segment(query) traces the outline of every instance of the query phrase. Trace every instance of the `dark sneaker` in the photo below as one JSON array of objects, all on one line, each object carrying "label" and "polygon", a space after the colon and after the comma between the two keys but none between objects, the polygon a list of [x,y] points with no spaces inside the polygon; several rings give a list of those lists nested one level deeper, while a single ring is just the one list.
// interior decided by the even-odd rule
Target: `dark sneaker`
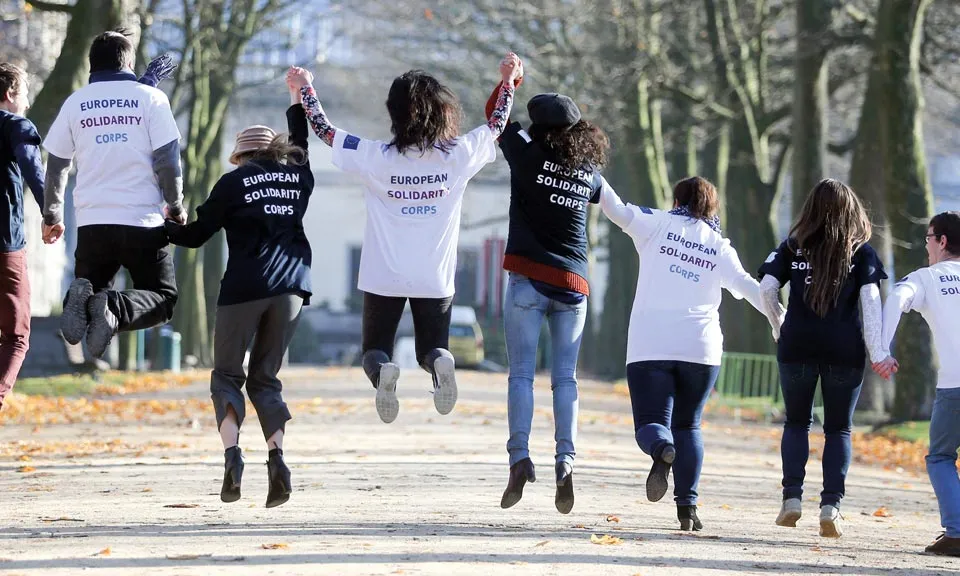
[{"label": "dark sneaker", "polygon": [[240,499],[241,495],[241,483],[244,466],[241,449],[237,446],[234,446],[225,450],[224,454],[225,458],[225,466],[223,482],[220,496],[222,501],[227,503],[234,502]]},{"label": "dark sneaker", "polygon": [[512,507],[521,500],[524,486],[528,481],[532,483],[536,481],[534,463],[528,458],[519,461],[510,467],[510,473],[507,487],[504,492],[501,501],[501,508],[506,509]]},{"label": "dark sneaker", "polygon": [[399,403],[396,394],[396,389],[399,376],[399,367],[393,363],[388,362],[381,365],[379,374],[376,398],[376,407],[379,416],[384,423],[391,423],[397,418],[399,410]]},{"label": "dark sneaker", "polygon": [[697,505],[677,505],[677,513],[681,531],[698,531],[702,530],[703,526],[697,514]]},{"label": "dark sneaker", "polygon": [[569,514],[574,505],[574,489],[572,475],[572,466],[568,463],[562,462],[556,464],[556,486],[555,505],[558,511],[563,514]]},{"label": "dark sneaker", "polygon": [[946,556],[960,557],[960,538],[947,537],[945,534],[941,534],[935,541],[935,542],[925,548],[925,553]]},{"label": "dark sneaker", "polygon": [[668,477],[676,455],[675,449],[673,445],[668,444],[663,447],[659,456],[654,458],[654,462],[647,479],[646,486],[647,497],[649,501],[656,502],[662,499],[666,493],[668,488]]},{"label": "dark sneaker", "polygon": [[288,501],[292,492],[291,479],[291,473],[283,459],[282,449],[276,448],[269,451],[267,466],[268,470],[268,494],[265,507],[270,508],[282,505]]},{"label": "dark sneaker", "polygon": [[108,295],[107,291],[102,291],[87,299],[87,311],[90,318],[90,322],[87,328],[87,346],[90,353],[94,358],[101,358],[109,345],[118,328],[118,320],[108,306]]},{"label": "dark sneaker", "polygon": [[71,284],[65,297],[63,310],[60,321],[63,337],[69,344],[74,345],[79,344],[87,330],[89,320],[87,308],[88,299],[93,295],[92,285],[87,279],[77,278]]},{"label": "dark sneaker", "polygon": [[442,415],[448,415],[454,408],[458,398],[458,391],[455,376],[455,364],[453,358],[446,356],[440,356],[434,360],[433,366],[435,379],[434,401],[436,410]]}]

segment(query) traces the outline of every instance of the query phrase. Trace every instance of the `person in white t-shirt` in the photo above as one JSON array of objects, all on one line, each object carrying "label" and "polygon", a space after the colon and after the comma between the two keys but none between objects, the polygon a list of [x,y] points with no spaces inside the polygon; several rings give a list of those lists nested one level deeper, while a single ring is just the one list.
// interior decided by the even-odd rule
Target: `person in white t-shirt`
[{"label": "person in white t-shirt", "polygon": [[496,160],[496,140],[503,131],[512,106],[515,80],[520,71],[519,58],[511,52],[501,62],[500,71],[503,81],[495,110],[486,124],[458,137],[461,110],[455,95],[431,75],[415,69],[395,79],[385,102],[391,119],[393,138],[389,143],[360,138],[330,124],[304,71],[298,73],[305,111],[314,130],[325,143],[333,148],[333,163],[342,170],[360,175],[364,179],[367,215],[357,288],[364,293],[362,332],[363,368],[377,390],[376,405],[380,418],[388,424],[398,416],[399,404],[395,392],[400,369],[391,360],[396,332],[405,304],[409,298],[414,322],[417,363],[433,376],[435,407],[441,415],[452,412],[457,398],[453,355],[447,350],[462,202],[466,184],[483,166]]},{"label": "person in white t-shirt", "polygon": [[960,557],[960,480],[956,466],[957,454],[960,447],[960,334],[960,210],[935,215],[931,220],[924,240],[930,266],[911,273],[897,283],[884,304],[882,339],[886,358],[872,366],[880,375],[888,378],[898,370],[899,364],[888,352],[902,314],[912,310],[920,313],[932,330],[939,368],[935,399],[930,424],[929,453],[926,457],[927,470],[938,501],[942,526],[946,532],[925,549],[928,553]]},{"label": "person in white t-shirt", "polygon": [[[674,209],[666,211],[624,204],[607,182],[602,180],[601,207],[605,215],[632,238],[640,260],[636,293],[629,324],[627,348],[627,376],[634,416],[636,442],[654,460],[646,482],[647,499],[658,502],[665,494],[671,465],[674,469],[675,497],[681,530],[700,530],[703,526],[697,514],[697,489],[703,457],[703,445],[700,427],[701,413],[718,376],[723,348],[719,312],[723,287],[739,299],[745,297],[758,310],[762,311],[758,282],[743,269],[735,249],[722,235],[717,214],[719,203],[717,189],[704,178],[694,177],[679,181],[673,189]],[[778,317],[771,320],[776,330]]]},{"label": "person in white t-shirt", "polygon": [[[101,357],[116,332],[149,328],[170,321],[178,297],[173,261],[163,228],[165,210],[172,219],[185,223],[182,201],[182,185],[179,142],[180,134],[166,95],[159,89],[139,82],[132,71],[135,57],[134,46],[122,30],[98,35],[90,46],[90,83],[68,97],[42,143],[49,155],[45,186],[44,241],[52,244],[63,234],[63,198],[71,160],[76,157],[77,177],[73,195],[78,228],[75,258],[75,276],[64,301],[61,329],[66,342],[76,345],[86,335],[88,350],[96,358]],[[130,290],[111,290],[113,279],[122,266],[127,269],[134,285]]]}]

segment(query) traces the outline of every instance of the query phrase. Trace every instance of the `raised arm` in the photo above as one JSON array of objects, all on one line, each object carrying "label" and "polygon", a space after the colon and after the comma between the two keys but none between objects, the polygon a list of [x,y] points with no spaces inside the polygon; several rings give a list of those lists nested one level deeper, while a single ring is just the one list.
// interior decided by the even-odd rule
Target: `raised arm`
[{"label": "raised arm", "polygon": [[293,66],[288,73],[287,78],[289,86],[299,90],[303,107],[309,122],[314,131],[323,142],[332,147],[337,130],[329,121],[319,101],[312,85],[313,75],[305,69]]},{"label": "raised arm", "polygon": [[518,56],[512,52],[507,54],[501,62],[500,69],[502,80],[500,84],[496,102],[492,110],[488,115],[488,120],[487,124],[494,138],[499,138],[506,127],[512,108],[518,78],[522,77],[522,64]]},{"label": "raised arm", "polygon": [[602,183],[600,205],[605,216],[622,229],[625,229],[632,222],[634,215],[632,210],[623,203],[621,199],[605,179],[601,177]]}]

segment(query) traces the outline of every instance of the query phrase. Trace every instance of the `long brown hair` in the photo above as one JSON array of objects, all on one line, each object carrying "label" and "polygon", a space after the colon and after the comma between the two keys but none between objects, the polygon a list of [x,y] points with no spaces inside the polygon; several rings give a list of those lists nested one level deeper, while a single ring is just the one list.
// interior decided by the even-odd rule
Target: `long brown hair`
[{"label": "long brown hair", "polygon": [[587,167],[594,169],[602,168],[607,163],[607,151],[610,147],[609,138],[599,127],[592,123],[585,120],[581,120],[569,128],[543,128],[535,124],[531,125],[529,132],[530,136],[553,154],[557,163],[571,171],[583,169]]},{"label": "long brown hair", "polygon": [[810,267],[811,282],[805,287],[804,302],[822,319],[837,303],[842,287],[849,274],[854,253],[871,239],[872,227],[863,204],[851,188],[838,180],[824,179],[817,184],[809,194],[796,221],[790,231],[790,247],[801,252]]},{"label": "long brown hair", "polygon": [[307,159],[307,153],[303,148],[289,143],[287,134],[279,134],[272,139],[268,146],[253,151],[247,152],[237,155],[237,166],[249,161],[269,161],[277,163],[286,163],[289,165],[302,165],[306,163]]},{"label": "long brown hair", "polygon": [[422,154],[435,147],[447,153],[456,145],[455,140],[458,136],[462,111],[458,100],[452,91],[432,76],[421,70],[412,70],[396,78],[389,89],[386,105],[391,121],[391,130],[394,136],[387,146],[395,147],[401,155],[411,149],[416,149]]},{"label": "long brown hair", "polygon": [[677,182],[673,190],[674,199],[677,206],[685,206],[693,218],[705,220],[715,217],[719,208],[719,195],[715,187],[710,181],[698,176],[694,176]]}]

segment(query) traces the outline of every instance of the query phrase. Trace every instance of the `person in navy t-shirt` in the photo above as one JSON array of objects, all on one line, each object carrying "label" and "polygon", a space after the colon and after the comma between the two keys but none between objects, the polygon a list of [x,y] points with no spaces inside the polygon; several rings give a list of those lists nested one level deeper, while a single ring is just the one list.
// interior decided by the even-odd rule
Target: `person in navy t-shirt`
[{"label": "person in navy t-shirt", "polygon": [[879,282],[887,277],[880,259],[868,243],[872,232],[870,221],[860,200],[850,188],[837,180],[827,179],[820,182],[810,193],[788,237],[760,268],[762,296],[768,317],[779,307],[778,293],[782,285],[790,283],[790,292],[785,319],[779,331],[777,352],[786,417],[781,445],[783,472],[783,502],[777,525],[794,527],[800,517],[805,467],[809,454],[808,438],[816,389],[819,379],[823,396],[825,445],[823,456],[824,487],[821,493],[820,534],[826,537],[841,536],[839,505],[845,493],[845,479],[852,455],[851,435],[852,417],[861,388],[866,360],[865,341],[873,362],[885,359],[881,344],[881,312]]},{"label": "person in navy t-shirt", "polygon": [[[238,168],[221,176],[205,202],[197,208],[197,219],[184,227],[169,219],[164,225],[170,242],[195,249],[202,245],[221,229],[225,229],[229,255],[219,294],[214,333],[214,367],[211,377],[211,395],[225,452],[225,470],[220,499],[232,503],[240,498],[243,458],[237,442],[245,414],[244,385],[257,414],[269,451],[267,508],[284,504],[292,493],[290,471],[283,459],[282,444],[285,424],[292,417],[282,395],[282,385],[277,375],[300,317],[302,306],[308,304],[311,295],[310,272],[312,253],[302,223],[315,182],[307,156],[307,122],[298,87],[292,86],[288,75],[291,104],[287,111],[289,142],[267,126],[252,126],[239,133],[230,161]],[[244,373],[245,353],[252,343],[249,367]]]}]

